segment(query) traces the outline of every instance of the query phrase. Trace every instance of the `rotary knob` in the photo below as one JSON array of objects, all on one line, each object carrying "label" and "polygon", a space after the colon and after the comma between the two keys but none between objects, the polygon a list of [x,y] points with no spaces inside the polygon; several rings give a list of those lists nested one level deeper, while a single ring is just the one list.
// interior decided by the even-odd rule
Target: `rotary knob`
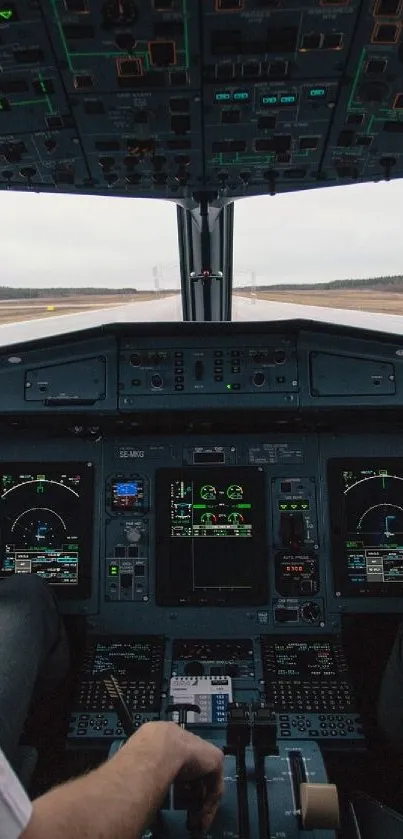
[{"label": "rotary knob", "polygon": [[301,618],[307,623],[313,624],[318,622],[321,617],[321,608],[317,603],[313,602],[309,602],[302,605],[300,612]]},{"label": "rotary knob", "polygon": [[143,538],[146,530],[144,522],[139,521],[134,523],[134,524],[126,529],[126,537],[127,541],[131,544],[138,544]]},{"label": "rotary knob", "polygon": [[257,387],[261,387],[265,384],[266,378],[264,373],[259,371],[255,372],[252,378],[252,383]]},{"label": "rotary knob", "polygon": [[163,386],[163,379],[161,375],[159,374],[153,374],[151,378],[151,387],[154,389],[161,389]]}]

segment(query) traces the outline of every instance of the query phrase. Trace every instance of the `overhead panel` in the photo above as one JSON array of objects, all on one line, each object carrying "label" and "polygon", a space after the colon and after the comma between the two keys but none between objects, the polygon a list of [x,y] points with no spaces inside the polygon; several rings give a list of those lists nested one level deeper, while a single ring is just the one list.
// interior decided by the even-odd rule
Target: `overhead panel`
[{"label": "overhead panel", "polygon": [[398,177],[403,175],[403,91],[402,0],[376,0],[373,4],[352,0],[302,0],[296,5],[289,0],[133,0],[98,2],[94,0],[20,0],[14,3],[0,2],[0,188],[164,198],[191,202],[201,190],[220,199]]}]

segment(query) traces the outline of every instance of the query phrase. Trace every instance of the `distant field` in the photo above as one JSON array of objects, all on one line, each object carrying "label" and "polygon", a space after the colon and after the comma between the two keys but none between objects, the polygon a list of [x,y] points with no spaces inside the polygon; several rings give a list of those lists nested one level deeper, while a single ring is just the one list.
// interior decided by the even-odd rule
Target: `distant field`
[{"label": "distant field", "polygon": [[[95,295],[90,297],[86,295],[73,295],[67,298],[47,297],[31,299],[7,300],[0,300],[0,324],[4,324],[41,318],[49,318],[60,315],[74,314],[87,311],[124,305],[128,303],[134,303],[157,299],[157,295],[153,291],[135,294],[103,295]],[[173,292],[160,292],[159,297],[169,296]],[[48,311],[48,306],[54,306],[54,310]]]},{"label": "distant field", "polygon": [[[257,291],[253,296],[259,299],[288,303],[335,308],[403,315],[403,294],[385,291],[372,291],[365,289],[339,290],[301,291]],[[236,291],[242,296],[249,296],[251,292],[243,291]]]}]

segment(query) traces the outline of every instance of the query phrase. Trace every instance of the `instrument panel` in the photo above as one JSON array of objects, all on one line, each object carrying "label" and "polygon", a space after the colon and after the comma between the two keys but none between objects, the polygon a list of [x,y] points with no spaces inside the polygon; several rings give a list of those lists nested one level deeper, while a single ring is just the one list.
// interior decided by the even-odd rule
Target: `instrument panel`
[{"label": "instrument panel", "polygon": [[[400,408],[403,397],[403,351],[396,336],[380,336],[334,326],[295,323],[285,324],[197,324],[154,324],[152,341],[146,324],[111,326],[66,337],[4,348],[0,358],[0,417],[4,430],[0,446],[0,565],[2,575],[37,572],[52,584],[65,610],[90,615],[96,630],[127,632],[134,617],[138,631],[149,635],[157,624],[163,634],[191,638],[201,627],[220,638],[235,616],[240,637],[249,637],[252,630],[325,633],[339,629],[343,613],[399,610],[403,588],[403,520],[399,494],[403,475],[403,446],[399,436],[386,429],[372,432],[369,418],[366,434],[349,433],[343,418]],[[305,422],[312,426],[303,433],[295,430]]]},{"label": "instrument panel", "polygon": [[[2,577],[15,573],[37,573],[54,587],[65,611],[92,613],[94,625],[103,631],[127,631],[134,621],[139,632],[150,633],[157,624],[161,633],[191,638],[204,627],[209,635],[230,632],[235,618],[240,636],[254,631],[327,632],[339,626],[343,613],[400,610],[403,591],[403,553],[401,523],[400,484],[402,479],[403,445],[399,438],[376,440],[377,456],[371,455],[376,439],[314,434],[282,437],[243,435],[206,439],[156,437],[131,444],[120,439],[64,443],[64,458],[70,449],[71,460],[62,460],[59,443],[42,440],[43,461],[22,460],[21,444],[16,462],[10,460],[11,439],[1,468],[0,525],[0,565]],[[256,463],[256,451],[267,453]]]}]

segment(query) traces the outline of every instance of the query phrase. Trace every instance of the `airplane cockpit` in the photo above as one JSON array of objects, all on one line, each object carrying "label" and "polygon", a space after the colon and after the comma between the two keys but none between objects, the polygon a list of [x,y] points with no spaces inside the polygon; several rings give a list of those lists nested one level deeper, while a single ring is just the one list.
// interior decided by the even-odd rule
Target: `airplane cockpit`
[{"label": "airplane cockpit", "polygon": [[[6,190],[166,200],[176,205],[183,321],[177,323],[110,321],[71,329],[0,328],[0,576],[40,575],[56,595],[68,634],[72,663],[67,682],[49,705],[32,706],[20,743],[37,757],[28,774],[21,764],[20,775],[32,795],[101,763],[146,721],[170,719],[218,745],[225,753],[225,789],[210,839],[390,839],[403,836],[403,696],[391,697],[383,678],[403,613],[403,333],[396,328],[364,328],[303,318],[232,322],[234,204],[249,196],[270,195],[274,215],[277,194],[390,180],[403,177],[403,81],[402,0],[197,0],[104,0],[20,0],[0,4],[0,188]],[[173,794],[166,798],[157,823],[143,837],[186,839],[186,802]],[[158,249],[158,229],[143,246]],[[270,211],[267,216],[268,261],[270,257]]]}]

